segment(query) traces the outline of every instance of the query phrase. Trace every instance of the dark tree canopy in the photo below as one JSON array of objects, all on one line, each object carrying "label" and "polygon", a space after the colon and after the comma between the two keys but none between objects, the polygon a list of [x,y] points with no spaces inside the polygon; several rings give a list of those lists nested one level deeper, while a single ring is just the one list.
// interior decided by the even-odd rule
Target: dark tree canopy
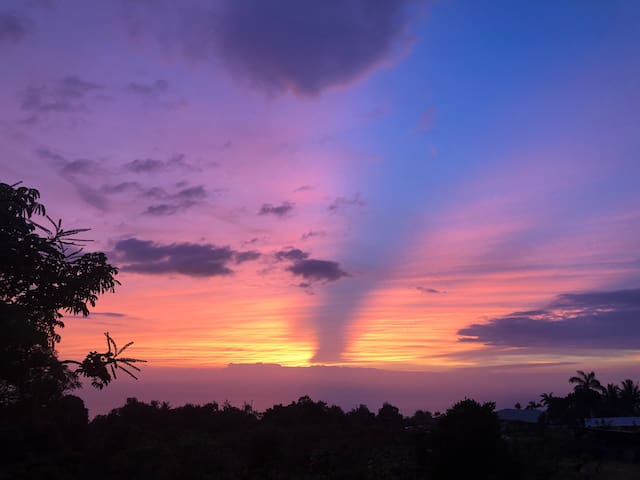
[{"label": "dark tree canopy", "polygon": [[[79,386],[79,374],[91,378],[93,385],[100,388],[109,383],[114,375],[118,360],[132,367],[136,359],[116,358],[120,352],[107,333],[108,353],[91,352],[84,361],[59,361],[55,348],[60,339],[58,329],[63,328],[63,313],[87,316],[101,294],[114,291],[118,269],[107,262],[106,254],[99,252],[83,252],[82,247],[87,241],[78,238],[86,229],[64,230],[60,221],[53,221],[39,201],[39,191],[21,186],[0,183],[0,324],[2,331],[0,338],[0,406],[26,402],[41,405],[61,397],[66,391]],[[68,365],[77,365],[74,371]]]}]

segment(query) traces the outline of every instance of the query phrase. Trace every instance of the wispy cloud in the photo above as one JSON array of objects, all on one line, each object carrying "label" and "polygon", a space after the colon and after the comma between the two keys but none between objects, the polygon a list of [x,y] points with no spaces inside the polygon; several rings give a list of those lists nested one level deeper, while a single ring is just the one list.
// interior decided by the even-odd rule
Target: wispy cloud
[{"label": "wispy cloud", "polygon": [[423,293],[430,294],[442,294],[446,293],[446,292],[432,288],[430,288],[422,286],[416,286],[415,288],[419,291]]},{"label": "wispy cloud", "polygon": [[197,167],[186,161],[185,155],[179,154],[173,156],[167,160],[148,158],[135,159],[123,165],[124,169],[130,172],[140,174],[153,174],[165,172],[173,170],[181,170],[191,172],[198,171]]},{"label": "wispy cloud", "polygon": [[362,199],[359,192],[351,197],[338,197],[328,206],[328,210],[332,213],[336,213],[343,210],[354,207],[359,208],[364,207],[366,204]]},{"label": "wispy cloud", "polygon": [[96,188],[91,183],[91,179],[98,174],[104,173],[101,163],[92,159],[76,159],[72,160],[67,158],[63,155],[47,148],[40,148],[35,152],[40,158],[52,163],[62,177],[74,186],[77,193],[88,204],[100,210],[106,211],[108,207],[108,202],[103,192]]},{"label": "wispy cloud", "polygon": [[326,232],[322,231],[317,231],[311,230],[301,235],[301,240],[307,240],[313,237],[322,237],[326,236]]},{"label": "wispy cloud", "polygon": [[293,210],[294,206],[295,205],[291,202],[286,201],[279,205],[263,204],[258,212],[259,215],[273,215],[280,218],[283,218]]},{"label": "wispy cloud", "polygon": [[182,189],[173,194],[168,194],[162,189],[154,189],[146,192],[148,196],[152,196],[156,198],[161,199],[162,203],[158,203],[148,206],[144,213],[148,215],[163,216],[175,214],[188,209],[204,202],[207,197],[207,193],[202,185]]},{"label": "wispy cloud", "polygon": [[63,78],[54,84],[46,85],[29,85],[22,94],[21,105],[22,110],[36,114],[47,113],[61,113],[84,112],[89,111],[86,105],[86,101],[90,93],[103,89],[103,86],[93,82],[83,79],[76,75],[71,75]]},{"label": "wispy cloud", "polygon": [[166,80],[155,80],[157,81],[148,84],[133,82],[129,83],[125,88],[126,91],[133,94],[147,97],[162,94],[167,92],[169,84]]}]

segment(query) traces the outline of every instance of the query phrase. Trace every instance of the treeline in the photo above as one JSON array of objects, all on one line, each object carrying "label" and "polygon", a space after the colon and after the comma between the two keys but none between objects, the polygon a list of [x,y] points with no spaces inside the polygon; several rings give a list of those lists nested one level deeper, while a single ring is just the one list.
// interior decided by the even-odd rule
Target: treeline
[{"label": "treeline", "polygon": [[375,413],[363,405],[346,413],[340,407],[303,397],[287,406],[277,405],[259,413],[247,405],[241,408],[226,404],[187,405],[175,408],[160,402],[144,403],[130,397],[125,405],[89,422],[82,400],[73,396],[66,396],[57,404],[52,404],[27,420],[17,412],[3,411],[3,444],[8,446],[5,451],[4,478],[92,478],[96,479],[129,478],[180,479],[184,478],[221,479],[316,479],[339,478],[370,479],[413,478],[519,478],[519,468],[500,432],[500,424],[492,403],[481,404],[466,398],[437,418],[425,411],[417,411],[412,417],[404,417],[394,405],[386,404]]}]

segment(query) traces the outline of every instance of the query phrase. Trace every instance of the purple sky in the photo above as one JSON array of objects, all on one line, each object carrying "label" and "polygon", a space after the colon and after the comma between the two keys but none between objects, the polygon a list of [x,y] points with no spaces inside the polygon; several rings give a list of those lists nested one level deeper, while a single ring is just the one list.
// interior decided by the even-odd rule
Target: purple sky
[{"label": "purple sky", "polygon": [[[327,365],[432,375],[424,383],[446,393],[430,401],[443,409],[454,393],[510,399],[534,368],[542,390],[545,367],[552,389],[579,368],[636,378],[640,333],[640,39],[636,23],[640,8],[635,2],[313,1],[6,1],[0,5],[0,105],[0,180],[39,188],[49,213],[71,227],[91,227],[92,248],[103,250],[121,268],[117,293],[103,297],[89,319],[68,319],[59,354],[73,359],[101,346],[106,329],[119,341],[136,340],[133,352],[151,363],[139,383],[114,386],[171,397],[176,390],[157,387],[193,378],[193,402],[208,397],[200,379],[183,372],[209,372],[225,389],[211,388],[211,399],[240,398],[251,369],[219,370],[229,364],[267,363],[300,368]],[[393,384],[392,377],[361,370],[370,385],[357,403],[378,402],[383,392],[403,392],[397,402],[410,409],[424,393],[411,387],[420,377],[400,376],[406,389]],[[291,396],[307,387],[328,399],[341,398],[346,380],[335,370],[309,370],[307,379],[291,374]],[[490,369],[522,373],[506,383]],[[471,370],[483,381],[462,391]],[[174,401],[191,401],[185,393]]]}]

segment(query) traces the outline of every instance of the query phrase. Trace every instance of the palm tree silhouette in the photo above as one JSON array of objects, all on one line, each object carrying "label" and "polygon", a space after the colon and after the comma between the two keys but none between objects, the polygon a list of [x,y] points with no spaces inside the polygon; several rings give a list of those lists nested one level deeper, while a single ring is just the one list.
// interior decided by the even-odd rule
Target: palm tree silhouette
[{"label": "palm tree silhouette", "polygon": [[577,373],[578,375],[570,378],[568,382],[575,384],[574,389],[575,393],[585,393],[590,392],[601,393],[605,393],[606,389],[602,385],[596,377],[594,372],[585,373],[584,371],[578,370]]},{"label": "palm tree silhouette", "polygon": [[633,414],[637,412],[640,401],[640,388],[637,383],[630,379],[626,379],[621,382],[621,386],[619,389],[619,397],[625,414]]},{"label": "palm tree silhouette", "polygon": [[577,376],[570,377],[569,382],[574,384],[574,398],[577,414],[579,418],[594,417],[602,402],[602,395],[607,391],[596,377],[594,371],[587,373],[578,369]]},{"label": "palm tree silhouette", "polygon": [[551,402],[552,402],[554,398],[553,396],[553,392],[549,392],[551,393],[544,393],[540,395],[541,399],[541,402],[540,402],[543,406],[548,407]]}]

